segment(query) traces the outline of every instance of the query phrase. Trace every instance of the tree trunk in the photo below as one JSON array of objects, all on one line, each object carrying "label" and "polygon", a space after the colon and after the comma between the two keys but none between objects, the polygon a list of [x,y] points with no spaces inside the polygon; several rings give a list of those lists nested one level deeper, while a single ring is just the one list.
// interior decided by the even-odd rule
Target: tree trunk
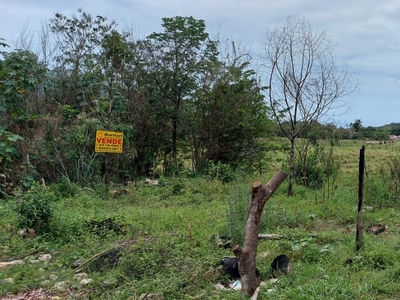
[{"label": "tree trunk", "polygon": [[104,181],[106,188],[107,191],[110,181],[110,163],[110,155],[109,153],[105,153],[104,168]]},{"label": "tree trunk", "polygon": [[173,121],[172,136],[172,156],[173,160],[174,172],[176,172],[177,164],[177,121],[175,120]]},{"label": "tree trunk", "polygon": [[246,224],[243,249],[241,249],[239,245],[235,245],[233,249],[232,249],[238,261],[238,266],[241,277],[242,294],[249,297],[253,295],[255,291],[260,284],[260,280],[256,274],[256,257],[258,241],[258,236],[262,212],[266,202],[270,198],[287,176],[287,174],[282,171],[278,171],[273,177],[264,187],[260,181],[253,182],[252,187],[252,199],[248,208],[247,220]]},{"label": "tree trunk", "polygon": [[287,195],[289,196],[293,196],[293,191],[294,173],[295,166],[294,163],[295,145],[295,139],[291,139],[290,141],[291,145],[289,155],[289,166],[290,170],[289,175],[289,182]]}]

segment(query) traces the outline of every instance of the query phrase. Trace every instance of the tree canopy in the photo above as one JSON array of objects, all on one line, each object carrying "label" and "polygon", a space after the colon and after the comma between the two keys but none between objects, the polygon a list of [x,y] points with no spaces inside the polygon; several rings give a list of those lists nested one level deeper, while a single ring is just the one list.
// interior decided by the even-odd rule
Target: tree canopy
[{"label": "tree canopy", "polygon": [[[6,40],[0,38],[0,47],[5,48],[0,53],[0,194],[5,195],[19,186],[29,186],[34,180],[44,180],[50,183],[65,179],[85,186],[104,181],[124,182],[158,168],[168,175],[187,169],[198,174],[209,174],[220,168],[231,170],[261,171],[268,168],[265,160],[268,150],[276,148],[273,139],[283,137],[290,141],[290,148],[282,148],[289,153],[290,182],[289,195],[296,175],[294,168],[295,142],[297,138],[307,139],[307,145],[320,138],[374,138],[385,139],[388,135],[388,130],[363,127],[360,118],[346,128],[336,128],[334,124],[321,124],[320,118],[342,103],[338,100],[353,91],[356,85],[349,76],[346,65],[337,63],[326,31],[314,30],[305,19],[288,18],[287,24],[267,31],[264,54],[261,66],[252,60],[254,54],[234,42],[222,43],[217,39],[211,39],[204,20],[179,16],[162,18],[162,31],[152,33],[142,39],[134,36],[132,30],[120,30],[115,22],[99,15],[95,17],[80,9],[69,17],[59,12],[44,25],[36,42],[39,46],[32,49],[33,38],[21,37],[19,48],[6,50]],[[124,133],[123,154],[114,155],[94,152],[95,130],[119,131]],[[302,149],[309,149],[300,145],[296,148],[301,161],[306,155]],[[257,71],[261,67],[269,72],[265,78]]]}]

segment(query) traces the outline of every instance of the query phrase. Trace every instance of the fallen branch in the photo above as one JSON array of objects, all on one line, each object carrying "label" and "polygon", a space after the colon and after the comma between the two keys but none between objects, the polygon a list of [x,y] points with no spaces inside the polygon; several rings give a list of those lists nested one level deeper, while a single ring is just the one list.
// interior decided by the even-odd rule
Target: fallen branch
[{"label": "fallen branch", "polygon": [[4,262],[0,262],[0,268],[4,268],[10,266],[19,264],[23,264],[26,263],[22,260],[13,260],[15,261]]},{"label": "fallen branch", "polygon": [[87,265],[97,258],[109,252],[114,251],[120,249],[120,246],[116,246],[118,247],[113,247],[109,249],[108,249],[96,254],[84,262],[74,269],[74,272],[79,273],[77,272],[81,272],[83,267],[86,265]]},{"label": "fallen branch", "polygon": [[277,234],[258,234],[258,239],[261,240],[279,240],[285,238],[284,236]]}]

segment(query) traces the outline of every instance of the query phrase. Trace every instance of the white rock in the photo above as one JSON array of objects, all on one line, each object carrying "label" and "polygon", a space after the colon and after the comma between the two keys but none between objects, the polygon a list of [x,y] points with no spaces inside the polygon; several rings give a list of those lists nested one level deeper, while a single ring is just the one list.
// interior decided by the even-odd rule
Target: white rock
[{"label": "white rock", "polygon": [[50,261],[52,257],[51,254],[43,254],[39,256],[38,260],[43,262]]},{"label": "white rock", "polygon": [[67,289],[67,285],[65,281],[59,281],[61,282],[57,282],[54,284],[54,288],[60,291],[65,291]]},{"label": "white rock", "polygon": [[86,279],[82,279],[80,282],[81,285],[86,285],[92,282],[94,280],[90,278],[84,278]]},{"label": "white rock", "polygon": [[216,290],[221,290],[219,291],[224,290],[227,289],[220,283],[215,284],[214,286]]},{"label": "white rock", "polygon": [[31,259],[30,258],[29,263],[34,264],[41,262],[38,260]]},{"label": "white rock", "polygon": [[88,277],[87,273],[82,272],[82,273],[75,274],[74,277],[79,281]]}]

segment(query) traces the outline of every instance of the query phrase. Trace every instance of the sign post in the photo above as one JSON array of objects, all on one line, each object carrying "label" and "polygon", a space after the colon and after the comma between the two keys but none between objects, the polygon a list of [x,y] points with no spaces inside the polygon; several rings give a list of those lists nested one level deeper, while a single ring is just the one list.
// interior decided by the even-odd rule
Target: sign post
[{"label": "sign post", "polygon": [[112,153],[122,153],[123,143],[123,132],[118,132],[106,131],[97,130],[96,135],[95,152]]},{"label": "sign post", "polygon": [[105,157],[104,166],[104,181],[107,187],[110,180],[110,160],[109,153],[122,153],[123,145],[123,132],[115,132],[109,131],[97,130],[96,133],[95,148],[95,152],[106,153]]}]

